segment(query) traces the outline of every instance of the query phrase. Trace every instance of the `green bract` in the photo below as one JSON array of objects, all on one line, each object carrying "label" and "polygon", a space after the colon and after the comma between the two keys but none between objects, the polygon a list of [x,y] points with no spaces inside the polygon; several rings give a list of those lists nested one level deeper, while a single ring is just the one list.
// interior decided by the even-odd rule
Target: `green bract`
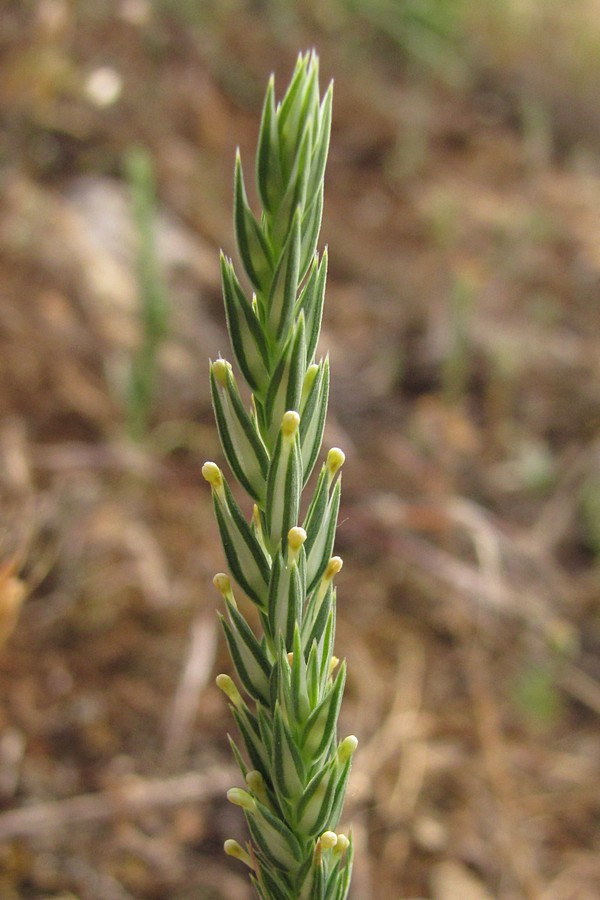
[{"label": "green bract", "polygon": [[214,582],[224,598],[225,614],[220,618],[242,693],[228,675],[220,675],[216,683],[228,695],[244,748],[229,739],[247,788],[232,788],[227,797],[244,811],[251,839],[244,850],[234,839],[225,842],[225,851],[248,865],[256,892],[264,900],[342,900],[348,895],[352,862],[352,841],[334,830],[340,818],[356,737],[337,738],[337,723],[347,671],[333,654],[336,600],[333,579],[343,562],[332,554],[340,499],[342,450],[330,449],[309,500],[301,496],[321,451],[329,391],[328,358],[315,359],[325,294],[327,257],[316,252],[323,204],[323,182],[330,134],[332,87],[320,99],[317,55],[301,55],[283,100],[276,104],[273,77],[266,92],[257,149],[256,182],[263,209],[257,218],[248,203],[240,156],[236,156],[234,220],[239,255],[253,294],[248,297],[229,259],[221,257],[222,286],[228,329],[235,360],[252,393],[250,408],[245,407],[230,363],[220,358],[210,365],[210,380],[215,417],[225,458],[236,480],[255,504],[250,522],[244,515],[217,464],[207,461],[202,472],[212,488],[215,514],[231,576],[256,606],[263,633],[258,637],[238,608],[228,575],[218,574]]}]

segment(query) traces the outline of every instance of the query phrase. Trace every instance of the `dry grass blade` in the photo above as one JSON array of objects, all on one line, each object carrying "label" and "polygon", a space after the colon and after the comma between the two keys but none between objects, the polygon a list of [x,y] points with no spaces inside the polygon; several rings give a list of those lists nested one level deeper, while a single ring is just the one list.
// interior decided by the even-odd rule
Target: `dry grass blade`
[{"label": "dry grass blade", "polygon": [[17,557],[14,557],[7,562],[0,565],[0,649],[6,643],[17,623],[21,607],[26,595],[26,584],[15,575],[18,569]]}]

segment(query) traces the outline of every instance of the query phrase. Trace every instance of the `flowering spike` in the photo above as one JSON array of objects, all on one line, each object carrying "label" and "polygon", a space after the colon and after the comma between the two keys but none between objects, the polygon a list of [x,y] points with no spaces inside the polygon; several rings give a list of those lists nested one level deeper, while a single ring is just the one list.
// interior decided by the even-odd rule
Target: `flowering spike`
[{"label": "flowering spike", "polygon": [[[215,683],[226,695],[241,737],[240,747],[230,737],[230,746],[248,789],[231,788],[228,799],[243,810],[251,839],[245,849],[235,840],[225,841],[225,852],[245,863],[252,871],[251,880],[261,900],[295,897],[299,900],[347,900],[352,864],[352,842],[336,833],[356,740],[353,736],[338,741],[337,723],[345,682],[345,665],[334,655],[336,594],[332,584],[343,563],[334,553],[344,453],[336,447],[328,452],[309,503],[302,504],[302,493],[321,454],[329,394],[329,359],[315,359],[320,333],[327,277],[327,252],[317,250],[323,203],[323,185],[331,125],[332,90],[320,96],[318,56],[313,52],[300,55],[290,83],[279,104],[276,99],[274,77],[269,82],[261,116],[255,170],[257,193],[263,208],[257,213],[251,208],[239,151],[236,156],[234,183],[234,227],[239,256],[251,286],[250,293],[241,284],[232,261],[221,253],[221,277],[226,320],[235,362],[250,390],[250,407],[243,399],[231,364],[220,356],[209,365],[210,389],[219,437],[226,463],[253,506],[250,518],[243,512],[218,464],[208,461],[201,470],[211,487],[214,511],[231,576],[255,605],[258,616],[249,624],[235,600],[230,576],[220,572],[213,579],[226,607],[220,619],[237,678],[221,673]],[[303,522],[300,507],[308,508]]]}]

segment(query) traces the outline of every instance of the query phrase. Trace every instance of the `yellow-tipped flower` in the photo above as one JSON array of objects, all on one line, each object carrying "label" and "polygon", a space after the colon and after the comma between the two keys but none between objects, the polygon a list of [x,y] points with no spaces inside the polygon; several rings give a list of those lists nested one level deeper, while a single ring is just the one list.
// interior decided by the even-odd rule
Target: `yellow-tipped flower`
[{"label": "yellow-tipped flower", "polygon": [[227,795],[229,802],[242,808],[249,813],[256,813],[256,803],[253,797],[247,791],[235,787],[228,790]]},{"label": "yellow-tipped flower", "polygon": [[340,556],[336,556],[331,558],[327,566],[324,574],[323,579],[327,581],[331,581],[334,577],[334,576],[340,572],[343,566],[343,561]]},{"label": "yellow-tipped flower", "polygon": [[213,579],[213,583],[224,599],[229,600],[232,604],[236,605],[229,576],[225,573],[217,573]]},{"label": "yellow-tipped flower", "polygon": [[333,856],[338,857],[342,856],[348,849],[350,846],[350,841],[346,835],[340,832],[337,836],[337,841],[335,846],[333,849]]},{"label": "yellow-tipped flower", "polygon": [[319,367],[317,364],[313,364],[308,367],[305,375],[302,388],[301,403],[301,409],[302,409],[319,373]]},{"label": "yellow-tipped flower", "polygon": [[250,770],[246,776],[246,782],[249,788],[257,799],[266,806],[269,806],[269,801],[265,781],[261,773],[257,770]]},{"label": "yellow-tipped flower", "polygon": [[254,865],[250,856],[235,839],[227,839],[224,843],[224,850],[226,854],[243,862],[250,868],[253,869]]},{"label": "yellow-tipped flower", "polygon": [[225,359],[219,358],[212,365],[212,370],[218,383],[222,386],[227,385],[228,377],[232,370],[231,364],[227,361]]},{"label": "yellow-tipped flower", "polygon": [[335,832],[331,831],[325,831],[320,838],[320,843],[323,850],[328,850],[334,848],[336,845],[338,840],[338,836]]},{"label": "yellow-tipped flower", "polygon": [[292,410],[285,413],[282,419],[281,428],[282,433],[285,437],[292,438],[296,433],[300,424],[300,417],[298,413]]},{"label": "yellow-tipped flower", "polygon": [[343,465],[345,461],[345,454],[340,448],[331,448],[328,453],[326,465],[329,477],[331,481]]},{"label": "yellow-tipped flower", "polygon": [[298,526],[294,526],[288,533],[288,546],[293,551],[298,551],[306,540],[307,536],[306,531],[302,528]]},{"label": "yellow-tipped flower", "polygon": [[289,550],[288,563],[291,563],[297,560],[300,550],[307,538],[306,532],[302,527],[294,526],[288,533],[288,546]]},{"label": "yellow-tipped flower", "polygon": [[225,674],[219,674],[216,678],[215,682],[218,688],[223,691],[235,707],[239,709],[245,708],[245,704],[237,687],[229,675]]},{"label": "yellow-tipped flower", "polygon": [[343,566],[343,560],[337,556],[330,559],[323,574],[317,593],[317,604],[320,604],[327,592],[336,574],[340,572]]},{"label": "yellow-tipped flower", "polygon": [[220,469],[213,461],[206,461],[202,467],[202,474],[205,479],[211,486],[214,490],[219,491],[223,488],[223,477]]},{"label": "yellow-tipped flower", "polygon": [[345,738],[340,744],[337,751],[338,759],[341,765],[344,765],[349,758],[353,755],[358,745],[358,739],[353,734]]}]

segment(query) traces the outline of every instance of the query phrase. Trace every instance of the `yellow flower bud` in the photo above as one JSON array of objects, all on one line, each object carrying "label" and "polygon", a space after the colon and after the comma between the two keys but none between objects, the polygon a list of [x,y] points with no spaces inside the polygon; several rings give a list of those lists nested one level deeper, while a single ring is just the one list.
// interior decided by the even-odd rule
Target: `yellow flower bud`
[{"label": "yellow flower bud", "polygon": [[331,480],[343,465],[345,460],[345,454],[340,448],[331,448],[328,453],[326,464],[328,472],[329,478]]},{"label": "yellow flower bud", "polygon": [[212,371],[217,381],[221,386],[225,386],[227,384],[228,376],[232,368],[230,363],[224,359],[218,358],[212,365]]},{"label": "yellow flower bud", "polygon": [[333,855],[337,857],[342,855],[350,846],[350,842],[347,836],[340,832],[337,836],[337,842],[333,850]]},{"label": "yellow flower bud", "polygon": [[327,850],[331,849],[336,846],[338,840],[338,836],[335,832],[331,831],[326,831],[321,835],[320,839],[320,843],[323,850]]},{"label": "yellow flower bud", "polygon": [[242,789],[233,787],[227,791],[227,798],[231,803],[240,807],[250,813],[256,813],[256,804],[254,798],[246,791]]},{"label": "yellow flower bud", "polygon": [[244,702],[237,687],[229,675],[225,674],[219,674],[216,679],[215,682],[218,688],[223,691],[232,703],[238,709],[245,706]]},{"label": "yellow flower bud", "polygon": [[341,765],[344,765],[353,754],[358,746],[358,740],[355,735],[350,735],[343,740],[339,746],[337,751],[338,759]]},{"label": "yellow flower bud", "polygon": [[268,797],[264,778],[258,770],[250,770],[246,776],[246,783],[252,792],[263,805],[269,805]]},{"label": "yellow flower bud", "polygon": [[202,474],[205,479],[211,486],[214,490],[220,490],[223,485],[223,477],[220,469],[213,461],[206,461],[202,467]]},{"label": "yellow flower bud", "polygon": [[292,410],[285,413],[282,419],[281,429],[283,436],[291,438],[296,434],[300,423],[300,416],[296,411]]},{"label": "yellow flower bud", "polygon": [[327,581],[331,581],[336,574],[342,569],[343,565],[343,560],[339,556],[335,556],[330,559],[323,576],[323,579]]},{"label": "yellow flower bud", "polygon": [[243,862],[249,867],[253,869],[254,867],[251,857],[241,846],[238,842],[232,839],[227,839],[224,843],[224,850],[226,854]]}]

